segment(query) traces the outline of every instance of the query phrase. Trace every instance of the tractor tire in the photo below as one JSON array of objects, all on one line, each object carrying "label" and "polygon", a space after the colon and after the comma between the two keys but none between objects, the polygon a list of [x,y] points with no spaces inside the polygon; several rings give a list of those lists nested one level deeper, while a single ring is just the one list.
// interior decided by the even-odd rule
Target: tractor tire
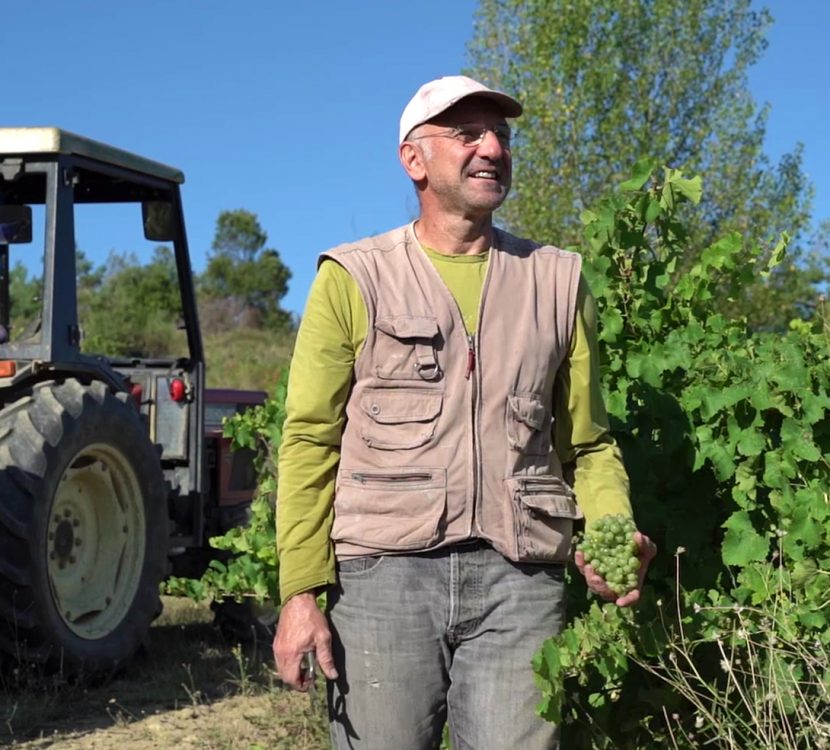
[{"label": "tractor tire", "polygon": [[145,641],[152,620],[162,611],[158,589],[167,569],[167,502],[161,462],[140,414],[125,394],[114,394],[101,382],[85,384],[70,379],[39,383],[0,411],[0,651],[20,662],[42,665],[47,672],[58,668],[71,675],[110,673],[119,669]]}]

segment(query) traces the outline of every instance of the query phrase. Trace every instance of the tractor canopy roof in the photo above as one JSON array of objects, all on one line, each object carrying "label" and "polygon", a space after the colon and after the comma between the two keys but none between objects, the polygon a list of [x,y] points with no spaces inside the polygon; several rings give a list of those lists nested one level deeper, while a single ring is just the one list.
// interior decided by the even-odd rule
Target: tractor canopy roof
[{"label": "tractor canopy roof", "polygon": [[126,168],[162,179],[180,184],[184,182],[184,174],[179,170],[169,166],[55,127],[26,127],[22,128],[0,128],[0,158],[11,155],[56,154],[77,155]]}]

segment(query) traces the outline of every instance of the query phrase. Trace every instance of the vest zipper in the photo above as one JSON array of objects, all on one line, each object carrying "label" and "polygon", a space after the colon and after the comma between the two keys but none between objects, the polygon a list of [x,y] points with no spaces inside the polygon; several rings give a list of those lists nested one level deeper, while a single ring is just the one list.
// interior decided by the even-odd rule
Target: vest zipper
[{"label": "vest zipper", "polygon": [[360,482],[364,484],[373,482],[384,483],[397,483],[413,481],[429,481],[433,479],[433,475],[429,473],[388,474],[378,474],[352,473],[352,479]]},{"label": "vest zipper", "polygon": [[484,311],[487,293],[493,269],[493,259],[497,252],[495,248],[496,240],[495,229],[493,239],[489,253],[486,272],[481,291],[478,308],[477,329],[475,334],[468,336],[468,356],[473,358],[467,362],[473,366],[469,370],[471,380],[472,442],[473,455],[472,460],[472,509],[470,523],[470,531],[472,535],[476,528],[476,518],[482,499],[482,470],[481,441],[479,433],[481,418],[481,392],[483,384],[483,377],[477,344],[481,339],[481,332],[484,319]]},{"label": "vest zipper", "polygon": [[469,380],[472,373],[475,369],[476,363],[475,340],[473,335],[468,335],[467,338],[468,342],[467,363],[465,374],[465,379]]},{"label": "vest zipper", "polygon": [[562,493],[566,496],[571,497],[573,493],[569,487],[563,482],[553,481],[549,479],[539,479],[531,477],[519,478],[518,483],[522,491],[531,494],[554,494],[558,492]]},{"label": "vest zipper", "polygon": [[472,469],[473,473],[472,482],[472,509],[470,531],[471,535],[476,527],[475,519],[481,499],[480,495],[481,489],[480,442],[479,430],[480,424],[480,405],[481,373],[476,368],[476,358],[475,339],[471,335],[470,340],[473,367],[470,374],[471,386],[472,438]]}]

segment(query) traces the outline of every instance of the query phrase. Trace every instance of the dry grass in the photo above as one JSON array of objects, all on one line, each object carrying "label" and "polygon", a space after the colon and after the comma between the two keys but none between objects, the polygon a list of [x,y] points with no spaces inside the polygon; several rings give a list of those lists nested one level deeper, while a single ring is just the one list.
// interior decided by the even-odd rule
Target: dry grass
[{"label": "dry grass", "polygon": [[318,750],[329,747],[323,706],[312,707],[308,696],[284,689],[271,668],[270,644],[242,647],[225,639],[213,625],[209,607],[166,596],[164,613],[151,630],[148,648],[123,673],[101,685],[70,683],[60,678],[10,671],[3,676],[0,704],[0,744],[31,750],[43,748],[114,750],[182,747],[216,750],[274,748]]},{"label": "dry grass", "polygon": [[[821,635],[802,626],[800,604],[781,585],[755,607],[734,602],[712,605],[693,604],[691,610],[708,624],[697,637],[687,637],[684,628],[684,614],[679,583],[679,556],[678,552],[676,609],[679,628],[669,635],[664,653],[654,660],[633,659],[644,670],[666,683],[693,711],[692,718],[662,709],[673,750],[706,747],[721,750],[830,750],[830,650]],[[718,662],[716,671],[711,668],[713,654]]]},{"label": "dry grass", "polygon": [[251,328],[241,328],[229,332],[206,335],[204,343],[206,355],[207,380],[210,387],[220,387],[250,389],[263,389],[270,392],[277,381],[280,369],[288,364],[293,349],[294,341],[293,335],[288,336]]}]

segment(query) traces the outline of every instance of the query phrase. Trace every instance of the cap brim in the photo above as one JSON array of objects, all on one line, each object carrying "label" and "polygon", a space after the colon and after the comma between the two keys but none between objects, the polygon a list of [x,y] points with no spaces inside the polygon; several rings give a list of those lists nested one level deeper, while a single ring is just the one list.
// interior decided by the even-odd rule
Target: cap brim
[{"label": "cap brim", "polygon": [[491,100],[498,104],[501,109],[504,116],[514,118],[520,116],[523,111],[523,107],[520,102],[506,94],[496,91],[486,90],[488,91],[473,91],[465,93],[449,102],[439,111],[420,123],[429,122],[460,102],[470,98],[482,98]]},{"label": "cap brim", "polygon": [[491,91],[485,92],[472,92],[460,98],[458,101],[472,97],[477,97],[486,98],[495,101],[501,108],[504,115],[511,118],[519,117],[523,111],[523,107],[519,101],[504,93]]}]

